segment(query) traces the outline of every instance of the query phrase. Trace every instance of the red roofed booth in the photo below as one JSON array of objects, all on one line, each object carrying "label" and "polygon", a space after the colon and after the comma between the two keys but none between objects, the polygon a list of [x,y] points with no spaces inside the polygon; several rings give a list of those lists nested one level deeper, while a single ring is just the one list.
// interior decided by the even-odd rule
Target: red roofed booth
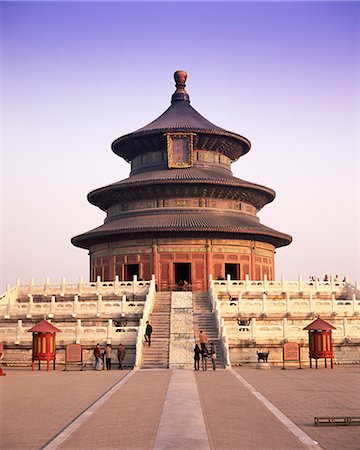
[{"label": "red roofed booth", "polygon": [[303,329],[309,331],[309,347],[310,369],[312,366],[312,358],[316,359],[315,360],[315,365],[317,370],[318,366],[318,358],[325,358],[325,369],[327,366],[327,359],[329,358],[331,361],[331,368],[333,368],[333,360],[334,356],[333,351],[332,334],[332,330],[337,328],[319,317]]},{"label": "red roofed booth", "polygon": [[41,361],[47,361],[47,370],[49,370],[50,365],[50,361],[53,361],[53,368],[55,371],[56,345],[56,333],[62,331],[56,327],[46,320],[43,320],[27,331],[34,333],[33,334],[32,351],[32,371],[34,371],[34,365],[35,361],[39,361],[39,371],[41,367]]}]

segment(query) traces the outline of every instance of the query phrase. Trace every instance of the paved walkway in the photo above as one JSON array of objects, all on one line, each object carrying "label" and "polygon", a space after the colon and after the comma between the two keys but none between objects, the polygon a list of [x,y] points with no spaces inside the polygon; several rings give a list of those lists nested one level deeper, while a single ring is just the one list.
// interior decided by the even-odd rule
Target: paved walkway
[{"label": "paved walkway", "polygon": [[190,450],[263,449],[270,450],[315,448],[332,449],[359,449],[360,427],[313,427],[314,415],[360,414],[360,367],[354,366],[317,370],[259,370],[253,369],[221,370],[204,372],[159,370],[61,372],[32,372],[28,369],[6,369],[7,376],[0,379],[1,409],[1,449],[67,449],[183,449]]}]

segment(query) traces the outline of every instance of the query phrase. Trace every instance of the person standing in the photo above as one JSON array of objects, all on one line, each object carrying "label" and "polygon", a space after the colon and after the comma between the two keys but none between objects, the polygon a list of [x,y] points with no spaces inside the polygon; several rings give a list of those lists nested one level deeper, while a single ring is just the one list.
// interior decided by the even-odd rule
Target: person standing
[{"label": "person standing", "polygon": [[208,351],[205,344],[205,346],[201,349],[202,365],[202,369],[203,371],[207,371],[207,367]]},{"label": "person standing", "polygon": [[196,344],[194,350],[194,370],[197,371],[195,370],[199,371],[199,367],[200,357],[201,352],[200,348],[198,344]]},{"label": "person standing", "polygon": [[206,342],[207,344],[208,340],[206,332],[201,330],[200,333],[200,345],[202,350],[205,346],[206,348]]},{"label": "person standing", "polygon": [[153,331],[152,327],[149,322],[148,320],[146,323],[145,337],[145,341],[148,342],[149,347],[151,344],[151,335]]},{"label": "person standing", "polygon": [[210,354],[212,363],[212,367],[215,372],[216,368],[216,361],[217,357],[216,352],[216,347],[214,343],[212,342],[210,342]]},{"label": "person standing", "polygon": [[106,362],[106,368],[107,370],[111,370],[111,366],[112,352],[112,348],[110,344],[106,344],[105,354]]},{"label": "person standing", "polygon": [[100,345],[98,342],[94,350],[95,364],[95,370],[101,370],[101,366],[102,354],[101,350]]},{"label": "person standing", "polygon": [[121,343],[119,344],[118,353],[118,358],[119,364],[118,369],[123,370],[123,361],[125,357],[125,353],[126,351],[125,346]]}]

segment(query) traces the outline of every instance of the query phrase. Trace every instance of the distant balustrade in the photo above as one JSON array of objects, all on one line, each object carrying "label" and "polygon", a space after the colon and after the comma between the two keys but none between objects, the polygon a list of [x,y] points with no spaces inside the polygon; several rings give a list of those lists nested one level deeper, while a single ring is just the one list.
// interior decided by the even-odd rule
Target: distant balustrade
[{"label": "distant balustrade", "polygon": [[151,281],[137,281],[135,276],[133,282],[121,282],[117,280],[113,282],[106,282],[82,283],[84,282],[66,284],[64,279],[61,284],[53,284],[47,283],[43,285],[37,285],[32,282],[28,285],[22,285],[18,282],[16,286],[8,289],[0,298],[0,313],[5,319],[25,317],[29,318],[39,316],[51,318],[62,316],[81,317],[94,316],[98,317],[110,315],[142,315],[146,299],[150,286]]}]

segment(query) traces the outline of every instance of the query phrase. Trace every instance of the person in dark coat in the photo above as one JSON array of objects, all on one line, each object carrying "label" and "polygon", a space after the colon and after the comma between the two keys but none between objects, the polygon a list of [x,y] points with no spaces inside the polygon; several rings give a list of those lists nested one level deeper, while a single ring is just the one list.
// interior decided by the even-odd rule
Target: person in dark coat
[{"label": "person in dark coat", "polygon": [[145,341],[148,342],[149,347],[151,344],[151,335],[153,330],[151,325],[150,324],[148,320],[146,323],[145,337]]},{"label": "person in dark coat", "polygon": [[101,348],[99,342],[94,349],[95,365],[95,370],[101,370],[102,353]]},{"label": "person in dark coat", "polygon": [[199,366],[200,358],[201,351],[199,346],[200,345],[196,344],[194,350],[194,371],[199,370]]},{"label": "person in dark coat", "polygon": [[208,341],[207,335],[205,331],[201,330],[200,333],[199,337],[201,349],[202,349],[207,346],[206,345],[206,344]]},{"label": "person in dark coat", "polygon": [[201,349],[202,365],[202,369],[203,371],[207,371],[207,367],[208,351],[206,346],[205,346]]},{"label": "person in dark coat", "polygon": [[112,352],[112,348],[110,344],[106,344],[105,352],[106,368],[107,370],[111,370],[111,366]]},{"label": "person in dark coat", "polygon": [[212,342],[210,342],[210,354],[212,363],[212,367],[215,372],[216,369],[216,358],[217,360],[216,349],[215,344]]},{"label": "person in dark coat", "polygon": [[123,363],[125,356],[126,351],[125,346],[121,343],[119,344],[118,353],[118,358],[119,364],[118,369],[123,370]]}]

